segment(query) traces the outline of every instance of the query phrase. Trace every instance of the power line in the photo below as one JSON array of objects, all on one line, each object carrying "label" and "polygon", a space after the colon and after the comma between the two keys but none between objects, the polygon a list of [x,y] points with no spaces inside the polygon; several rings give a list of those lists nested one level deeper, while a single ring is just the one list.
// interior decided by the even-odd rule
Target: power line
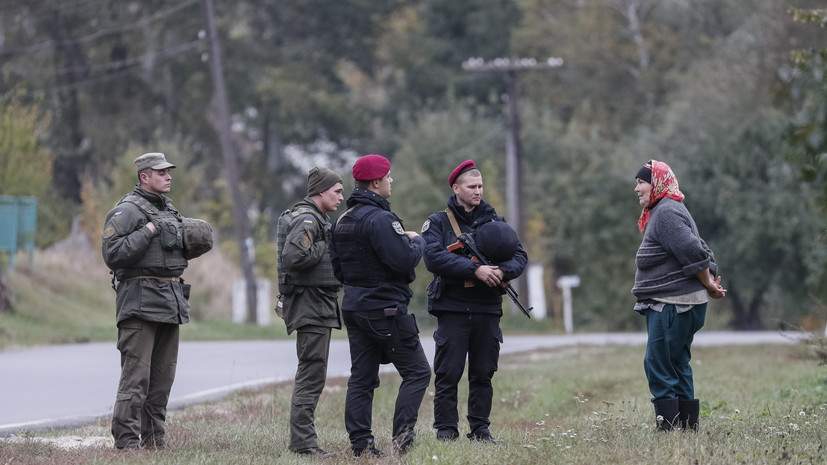
[{"label": "power line", "polygon": [[65,45],[80,44],[90,42],[106,36],[133,30],[166,18],[194,4],[197,4],[199,0],[186,0],[180,4],[174,6],[155,14],[148,18],[144,18],[134,23],[125,26],[100,30],[86,36],[74,39],[60,40],[48,40],[40,43],[22,47],[0,49],[0,55],[15,54],[25,54],[34,53],[52,48],[58,45]]}]

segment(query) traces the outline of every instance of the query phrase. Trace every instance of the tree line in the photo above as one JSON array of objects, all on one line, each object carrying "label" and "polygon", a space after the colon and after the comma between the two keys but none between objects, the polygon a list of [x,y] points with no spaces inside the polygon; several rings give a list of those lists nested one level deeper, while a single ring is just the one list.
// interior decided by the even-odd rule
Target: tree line
[{"label": "tree line", "polygon": [[[793,10],[773,0],[470,0],[462,3],[433,0],[217,0],[215,5],[243,195],[247,201],[259,275],[275,277],[275,225],[278,214],[303,195],[307,168],[322,163],[346,176],[355,156],[376,152],[391,158],[396,181],[391,203],[410,229],[417,229],[429,214],[445,205],[449,169],[470,157],[484,168],[486,198],[507,216],[504,185],[508,113],[503,75],[465,72],[461,62],[473,57],[563,58],[564,66],[520,75],[526,231],[523,240],[531,260],[544,265],[550,302],[556,306],[554,281],[561,275],[578,274],[582,284],[575,292],[576,326],[610,330],[642,328],[632,313],[633,256],[641,237],[635,228],[639,207],[633,192],[633,175],[646,160],[658,158],[672,165],[703,236],[715,251],[730,298],[716,308],[730,313],[732,327],[743,329],[823,324],[827,289],[824,202],[825,90],[824,33],[816,0],[801,0]],[[220,232],[224,250],[233,255],[230,191],[223,172],[200,0],[4,0],[0,2],[0,162],[0,194],[39,196],[41,213],[38,243],[45,246],[67,235],[73,217],[91,237],[97,238],[105,211],[135,183],[132,159],[145,151],[163,151],[179,165],[173,197],[188,213],[209,219]],[[421,308],[428,274],[423,268],[416,283]]]}]

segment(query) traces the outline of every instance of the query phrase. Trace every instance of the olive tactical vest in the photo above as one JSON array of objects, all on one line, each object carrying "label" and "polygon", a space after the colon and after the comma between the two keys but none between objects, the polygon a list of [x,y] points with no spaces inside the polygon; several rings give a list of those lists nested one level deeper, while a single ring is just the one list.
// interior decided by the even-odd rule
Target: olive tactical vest
[{"label": "olive tactical vest", "polygon": [[136,270],[154,268],[162,268],[180,274],[187,266],[187,261],[184,257],[182,238],[183,228],[182,224],[183,218],[177,210],[168,203],[166,210],[160,210],[145,198],[134,193],[129,193],[123,197],[119,203],[127,202],[137,206],[157,228],[158,233],[154,235],[144,256],[126,269],[120,269],[116,271],[116,277],[120,280],[128,278],[135,273],[130,270]]},{"label": "olive tactical vest", "polygon": [[286,243],[287,236],[294,226],[298,218],[304,214],[311,214],[317,222],[318,228],[317,235],[330,236],[323,230],[326,219],[313,209],[305,207],[300,207],[293,210],[285,210],[279,217],[277,225],[277,269],[279,288],[280,293],[286,295],[294,293],[294,286],[313,287],[338,287],[342,284],[335,278],[328,248],[326,247],[324,255],[317,264],[307,269],[288,272],[283,265],[282,253]]}]

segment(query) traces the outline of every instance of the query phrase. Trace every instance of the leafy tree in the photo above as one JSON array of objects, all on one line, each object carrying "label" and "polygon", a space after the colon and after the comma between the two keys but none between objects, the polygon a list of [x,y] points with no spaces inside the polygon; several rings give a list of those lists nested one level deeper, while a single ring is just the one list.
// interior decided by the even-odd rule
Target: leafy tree
[{"label": "leafy tree", "polygon": [[[794,49],[791,54],[792,66],[782,70],[781,78],[789,86],[787,96],[797,107],[797,114],[791,128],[790,141],[796,149],[792,157],[801,167],[806,179],[822,187],[821,200],[822,208],[827,211],[827,161],[824,154],[827,153],[827,48],[813,48]],[[810,9],[792,8],[788,11],[794,20],[803,23],[812,23],[823,29],[827,28],[827,9]]]},{"label": "leafy tree", "polygon": [[733,312],[733,327],[740,329],[760,329],[770,322],[787,321],[797,318],[810,289],[809,275],[822,273],[818,265],[821,246],[816,239],[825,225],[814,213],[807,186],[801,183],[785,159],[787,152],[782,143],[786,108],[773,105],[776,72],[786,61],[785,38],[789,36],[790,23],[772,15],[756,14],[724,40],[709,59],[699,62],[688,77],[681,99],[692,105],[675,106],[664,118],[664,134],[658,145],[659,151],[674,160],[673,166],[687,194],[687,202],[704,236],[716,252],[729,295],[726,300]]},{"label": "leafy tree", "polygon": [[636,2],[642,7],[627,9],[620,2],[604,1],[574,1],[528,0],[524,2],[536,13],[524,16],[523,24],[515,33],[511,44],[517,55],[538,58],[561,57],[565,60],[562,68],[544,73],[532,73],[525,76],[525,98],[554,110],[564,122],[574,124],[576,128],[608,138],[618,138],[653,115],[653,110],[663,103],[674,83],[670,70],[675,64],[674,57],[681,39],[669,21],[674,17],[667,11],[655,14],[667,8],[658,2]]},{"label": "leafy tree", "polygon": [[68,224],[62,226],[56,219],[60,210],[64,205],[56,196],[52,183],[52,172],[54,153],[41,143],[40,138],[47,134],[50,118],[34,107],[24,105],[15,97],[0,98],[0,195],[31,196],[38,198],[38,230],[35,241],[39,245],[48,244],[67,231]]},{"label": "leafy tree", "polygon": [[[801,183],[796,173],[784,159],[783,135],[785,119],[777,116],[758,115],[733,124],[717,122],[730,133],[714,142],[702,143],[694,149],[692,167],[683,166],[687,179],[688,204],[696,214],[698,223],[714,250],[729,291],[727,298],[732,310],[732,324],[737,329],[763,329],[768,324],[798,323],[798,318],[807,313],[805,304],[813,279],[824,274],[824,244],[819,244],[819,236],[825,225],[821,217],[813,214],[815,210],[811,186]],[[723,152],[730,155],[722,160],[719,155]],[[714,169],[710,169],[709,163],[714,163]]]},{"label": "leafy tree", "polygon": [[[196,49],[199,17],[196,1],[119,2],[112,0],[70,2],[47,0],[33,4],[7,2],[2,17],[5,42],[0,52],[5,57],[1,90],[19,86],[31,100],[43,96],[37,102],[54,114],[47,143],[55,153],[54,184],[64,199],[75,205],[79,204],[82,180],[105,178],[119,155],[133,141],[148,142],[165,133],[175,132],[177,103],[189,99],[176,94],[177,89],[194,87],[175,87],[178,82],[190,77],[189,72],[182,74],[171,61],[186,54],[199,66],[203,66]],[[65,213],[74,213],[75,209],[70,207]]]},{"label": "leafy tree", "polygon": [[557,302],[559,294],[555,281],[563,275],[579,275],[582,284],[574,291],[574,322],[576,328],[587,327],[592,330],[641,329],[641,321],[631,310],[635,301],[630,292],[634,276],[634,254],[640,239],[635,223],[640,210],[633,192],[633,175],[643,161],[633,147],[616,144],[602,138],[586,138],[577,130],[561,134],[561,124],[552,117],[526,118],[525,135],[526,183],[539,187],[526,197],[527,233],[526,242],[530,259],[545,265],[548,279],[546,291],[551,302]]},{"label": "leafy tree", "polygon": [[38,196],[48,191],[51,186],[52,153],[38,142],[38,137],[46,131],[49,121],[48,116],[41,115],[36,108],[27,107],[13,99],[5,98],[0,101],[0,170],[0,183],[3,195],[15,195]]},{"label": "leafy tree", "polygon": [[284,1],[243,2],[222,7],[228,10],[220,20],[223,30],[232,31],[225,40],[227,78],[238,126],[237,141],[242,153],[244,178],[255,208],[273,220],[260,226],[269,229],[264,235],[274,234],[275,219],[280,211],[304,194],[305,159],[316,158],[321,162],[336,167],[370,138],[372,102],[366,96],[378,88],[373,78],[376,37],[384,31],[387,15],[406,2],[397,1],[383,2],[374,0],[286,2]]},{"label": "leafy tree", "polygon": [[[792,321],[800,315],[795,305],[778,305],[779,296],[800,303],[812,288],[811,277],[819,269],[818,226],[806,201],[797,212],[783,214],[797,226],[784,230],[766,225],[754,231],[748,227],[755,218],[748,211],[774,211],[777,193],[799,192],[795,177],[787,177],[779,125],[784,109],[773,107],[774,74],[783,61],[786,40],[794,34],[786,22],[771,19],[781,8],[769,1],[746,7],[736,2],[703,2],[687,11],[680,2],[664,2],[643,18],[646,37],[660,37],[660,47],[651,47],[655,80],[629,94],[622,90],[629,80],[618,74],[609,79],[602,74],[623,69],[604,59],[640,64],[634,53],[635,41],[626,41],[629,24],[619,10],[604,2],[534,2],[543,14],[529,16],[517,35],[517,47],[570,46],[564,67],[547,77],[538,73],[525,76],[525,100],[531,102],[524,135],[530,185],[544,186],[543,200],[527,207],[539,219],[531,230],[546,231],[537,248],[556,275],[572,273],[581,275],[577,316],[585,324],[605,323],[611,328],[634,327],[634,320],[618,309],[618,302],[629,302],[634,251],[639,241],[632,222],[639,210],[629,192],[632,173],[647,159],[660,157],[674,166],[689,198],[688,204],[722,264],[732,298],[722,304],[733,309],[733,325],[741,329],[765,325],[763,319]],[[717,184],[751,196],[749,210],[731,198],[700,194],[708,191]],[[579,41],[575,23],[594,40],[605,37],[589,56],[582,53],[589,41]],[[648,118],[640,118],[647,89],[659,88]],[[790,274],[780,277],[773,267],[773,260],[790,263]],[[580,101],[581,81],[596,86]],[[735,168],[756,165],[755,179]],[[616,111],[593,110],[620,102]],[[785,288],[788,278],[799,280],[799,285]],[[754,284],[769,279],[765,290]],[[768,195],[766,179],[774,180]],[[599,73],[582,71],[591,65]],[[546,41],[537,31],[547,30]],[[605,91],[605,98],[591,99]],[[698,43],[698,48],[681,45]],[[559,95],[567,100],[550,100]],[[633,101],[622,100],[634,94]]]},{"label": "leafy tree", "polygon": [[522,13],[515,0],[475,0],[463,2],[449,2],[430,0],[410,2],[388,18],[388,27],[377,43],[377,55],[381,60],[378,64],[376,77],[386,89],[387,103],[380,114],[392,127],[419,111],[429,112],[447,103],[445,99],[471,96],[481,103],[490,100],[492,88],[497,95],[504,90],[504,82],[496,76],[470,76],[461,69],[462,62],[474,56],[489,59],[511,55],[510,38],[513,30],[518,24]]}]

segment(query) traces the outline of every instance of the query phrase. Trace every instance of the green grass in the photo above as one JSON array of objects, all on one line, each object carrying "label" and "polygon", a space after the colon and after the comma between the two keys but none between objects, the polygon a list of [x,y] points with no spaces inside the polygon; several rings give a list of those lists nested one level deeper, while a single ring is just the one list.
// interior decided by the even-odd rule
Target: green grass
[{"label": "green grass", "polygon": [[[14,270],[9,272],[9,282],[13,291],[11,312],[0,312],[0,349],[40,345],[115,341],[117,336],[115,321],[115,294],[111,287],[111,275],[92,250],[83,253],[70,255],[53,252],[37,252],[33,265],[21,260]],[[208,261],[193,260],[184,276],[192,286],[190,323],[181,327],[181,340],[243,340],[288,338],[283,321],[272,312],[270,325],[266,327],[247,324],[236,324],[231,321],[232,274],[237,272],[234,266],[221,256],[210,256]],[[529,320],[520,314],[503,318],[503,327],[514,332],[550,334],[554,332],[554,321]],[[437,320],[424,310],[412,309],[417,315],[420,328],[424,334],[432,333]],[[346,338],[345,331],[334,331],[333,338]],[[275,301],[275,289],[271,298]]]},{"label": "green grass", "polygon": [[99,341],[112,339],[114,312],[113,292],[105,280],[103,284],[97,283],[87,275],[50,267],[21,265],[8,275],[13,292],[12,313],[0,313],[0,347]]},{"label": "green grass", "polygon": [[[818,364],[807,346],[752,346],[695,348],[693,361],[697,396],[703,401],[699,432],[654,432],[654,417],[642,368],[643,347],[576,347],[503,357],[494,380],[495,394],[491,431],[505,442],[497,446],[471,443],[463,438],[449,444],[437,441],[431,428],[433,395],[430,389],[420,410],[417,444],[407,455],[362,462],[396,464],[668,464],[822,464],[827,430],[827,370]],[[262,464],[355,463],[348,455],[349,444],[343,422],[345,379],[331,379],[319,404],[316,423],[322,447],[341,453],[337,459],[320,461],[297,456],[287,451],[289,407],[292,386],[288,383],[235,394],[222,400],[171,412],[168,421],[168,450],[121,453],[111,449],[111,443],[67,451],[42,443],[41,439],[72,435],[88,438],[108,436],[108,419],[81,428],[29,433],[19,442],[0,441],[0,463],[84,464],[139,463],[189,464]],[[400,378],[391,375],[384,377],[374,399],[374,430],[378,448],[389,451],[393,405]],[[465,417],[466,386],[460,385],[460,419]]]},{"label": "green grass", "polygon": [[[110,277],[102,266],[91,266],[78,270],[53,260],[36,261],[34,265],[20,264],[9,275],[9,281],[13,291],[12,312],[0,313],[0,349],[23,346],[110,341],[116,341],[117,329],[115,325],[115,293],[111,287]],[[270,326],[264,327],[253,325],[232,323],[230,304],[219,305],[220,311],[203,312],[215,290],[214,286],[194,284],[193,288],[191,322],[182,326],[182,340],[241,340],[287,338],[283,322],[273,312]]]}]

